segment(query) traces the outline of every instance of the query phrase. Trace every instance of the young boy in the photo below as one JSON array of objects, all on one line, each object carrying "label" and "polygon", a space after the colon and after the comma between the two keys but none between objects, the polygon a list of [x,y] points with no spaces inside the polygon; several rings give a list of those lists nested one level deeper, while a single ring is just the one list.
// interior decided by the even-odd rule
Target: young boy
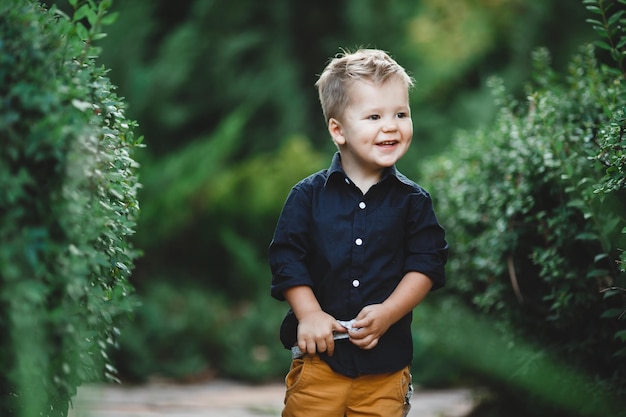
[{"label": "young boy", "polygon": [[273,276],[271,288],[272,297],[287,301],[291,308],[281,327],[281,342],[294,352],[291,369],[286,378],[286,396],[282,417],[320,417],[369,416],[399,417],[408,412],[410,392],[410,367],[413,351],[411,332],[412,311],[429,292],[444,285],[448,247],[443,229],[437,221],[429,193],[397,171],[395,164],[408,150],[413,131],[409,105],[409,90],[414,83],[404,69],[382,50],[365,49],[339,55],[330,61],[316,83],[323,112],[331,136],[338,149],[329,168],[305,178],[293,187],[285,203],[269,248],[269,260]]}]

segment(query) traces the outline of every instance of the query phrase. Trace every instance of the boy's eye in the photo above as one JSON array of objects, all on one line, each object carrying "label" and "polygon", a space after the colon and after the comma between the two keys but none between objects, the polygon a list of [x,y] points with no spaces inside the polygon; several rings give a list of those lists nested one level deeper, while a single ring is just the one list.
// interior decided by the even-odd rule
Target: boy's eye
[{"label": "boy's eye", "polygon": [[408,117],[408,114],[403,112],[399,113],[397,115],[398,118],[404,118]]},{"label": "boy's eye", "polygon": [[380,116],[378,115],[371,115],[367,118],[370,120],[379,120],[380,118]]}]

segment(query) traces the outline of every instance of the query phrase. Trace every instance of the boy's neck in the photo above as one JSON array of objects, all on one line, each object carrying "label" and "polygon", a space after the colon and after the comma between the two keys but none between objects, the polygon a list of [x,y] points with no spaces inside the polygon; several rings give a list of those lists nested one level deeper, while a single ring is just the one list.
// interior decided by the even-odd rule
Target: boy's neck
[{"label": "boy's neck", "polygon": [[350,166],[346,167],[344,164],[343,168],[345,173],[351,180],[362,192],[365,195],[370,188],[374,185],[378,183],[382,177],[383,169],[378,170],[374,171],[366,171],[355,169],[350,169]]},{"label": "boy's neck", "polygon": [[352,180],[355,184],[361,191],[364,196],[367,192],[368,192],[371,187],[379,182],[379,179],[373,180],[372,181],[368,180],[360,180],[362,181],[356,180],[351,178]]}]

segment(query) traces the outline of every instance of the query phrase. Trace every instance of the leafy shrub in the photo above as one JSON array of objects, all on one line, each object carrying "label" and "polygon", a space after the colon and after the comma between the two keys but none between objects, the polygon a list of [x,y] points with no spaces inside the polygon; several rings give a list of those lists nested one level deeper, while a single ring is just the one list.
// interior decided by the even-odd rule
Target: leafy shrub
[{"label": "leafy shrub", "polygon": [[285,310],[267,296],[257,300],[231,302],[221,293],[208,290],[199,285],[175,286],[168,280],[162,279],[146,287],[142,294],[142,304],[136,311],[136,316],[132,323],[122,329],[120,348],[116,353],[115,360],[122,376],[133,382],[141,382],[153,377],[185,381],[200,379],[217,375],[250,381],[263,381],[283,376],[289,364],[289,354],[277,341],[278,328]]},{"label": "leafy shrub", "polygon": [[615,391],[610,389],[610,384],[571,366],[566,356],[553,354],[536,343],[515,336],[512,331],[506,329],[508,325],[490,315],[481,314],[467,307],[455,297],[437,295],[418,307],[415,322],[417,344],[430,356],[424,355],[413,362],[413,379],[419,383],[425,372],[429,373],[434,358],[439,371],[437,376],[449,387],[452,383],[474,388],[474,395],[479,405],[471,412],[471,417],[517,417],[550,415],[554,417],[595,416],[599,417],[623,415],[623,398],[615,397]]},{"label": "leafy shrub", "polygon": [[[133,321],[123,331],[116,363],[122,376],[133,381],[143,381],[154,375],[167,378],[184,379],[213,374],[254,381],[283,377],[291,357],[278,341],[278,329],[288,305],[274,301],[269,295],[270,272],[266,260],[266,252],[281,208],[290,188],[297,180],[329,164],[329,160],[311,147],[309,142],[300,137],[288,138],[282,148],[275,152],[257,155],[241,164],[227,163],[246,119],[239,113],[233,113],[215,134],[193,146],[193,152],[184,149],[157,162],[148,162],[143,168],[153,179],[141,193],[144,203],[139,230],[163,232],[164,241],[156,248],[147,241],[152,234],[144,234],[146,254],[132,278],[142,302]],[[161,184],[177,183],[182,185],[180,190],[163,190],[160,196],[157,177]]]},{"label": "leafy shrub", "polygon": [[160,280],[152,283],[141,293],[142,303],[136,310],[134,320],[123,327],[120,339],[120,350],[116,352],[114,358],[121,375],[128,380],[143,381],[149,376],[158,376],[170,378],[193,378],[212,371],[215,364],[211,362],[220,348],[219,343],[224,328],[230,320],[227,305],[223,297],[210,294],[188,285],[181,288]]},{"label": "leafy shrub", "polygon": [[7,0],[0,5],[0,242],[0,339],[0,413],[4,416],[66,416],[70,399],[82,382],[116,378],[108,352],[116,343],[119,320],[131,311],[133,302],[128,278],[137,254],[128,243],[138,213],[136,164],[131,155],[141,141],[133,136],[134,122],[125,119],[123,101],[116,96],[103,68],[95,66],[94,60],[99,51],[91,43],[102,36],[99,28],[112,20],[105,13],[111,2],[106,0],[99,3],[70,1],[74,11],[72,19],[53,7],[48,11],[36,2],[21,0]]},{"label": "leafy shrub", "polygon": [[[450,156],[437,161],[429,171],[433,188],[438,190],[438,212],[445,219],[453,251],[448,268],[452,290],[489,317],[496,326],[498,322],[540,345],[552,354],[565,358],[572,369],[581,369],[610,385],[612,395],[626,394],[626,338],[625,321],[619,319],[626,308],[626,300],[620,289],[626,286],[626,265],[624,261],[626,222],[623,209],[626,205],[626,184],[624,180],[625,82],[623,69],[599,64],[591,46],[585,46],[572,62],[566,75],[561,76],[551,69],[547,50],[539,50],[534,54],[535,76],[527,89],[527,100],[519,101],[508,95],[499,80],[491,81],[500,112],[495,122],[486,129],[459,137]],[[587,2],[603,13],[610,2]],[[615,22],[621,20],[622,12],[617,13],[604,21]],[[618,42],[621,58],[626,37],[622,35]]]}]

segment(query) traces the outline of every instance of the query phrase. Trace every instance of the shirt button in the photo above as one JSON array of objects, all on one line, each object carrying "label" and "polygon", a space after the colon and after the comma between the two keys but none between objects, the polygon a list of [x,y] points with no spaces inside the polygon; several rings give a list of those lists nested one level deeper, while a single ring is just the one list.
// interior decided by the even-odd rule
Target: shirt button
[{"label": "shirt button", "polygon": [[346,184],[350,184],[350,182],[349,178],[345,177],[347,178],[344,178],[344,179],[346,183]]},{"label": "shirt button", "polygon": [[360,202],[359,204],[359,208],[361,209],[365,209],[366,207],[366,203],[364,202]]},{"label": "shirt button", "polygon": [[363,243],[362,239],[361,238],[357,238],[355,241],[355,243],[357,246],[361,246]]},{"label": "shirt button", "polygon": [[356,288],[359,287],[360,283],[359,280],[356,279],[352,281],[353,288],[354,287]]}]

